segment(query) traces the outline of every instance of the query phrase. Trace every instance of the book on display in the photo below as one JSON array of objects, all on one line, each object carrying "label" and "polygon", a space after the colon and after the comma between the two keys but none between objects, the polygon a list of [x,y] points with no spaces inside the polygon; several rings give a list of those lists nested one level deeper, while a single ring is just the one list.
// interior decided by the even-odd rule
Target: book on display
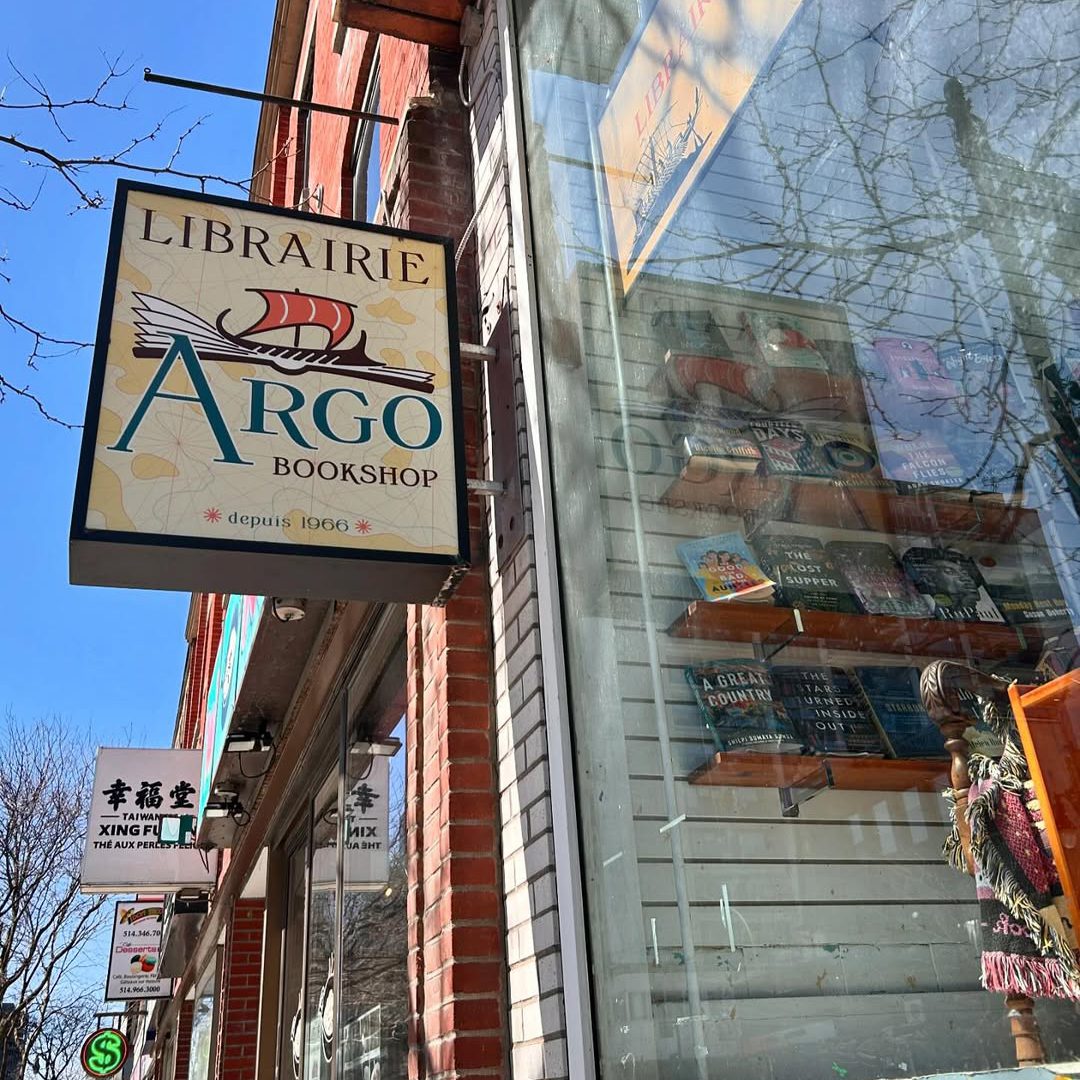
[{"label": "book on display", "polygon": [[713,737],[717,750],[725,751],[801,754],[804,746],[782,703],[775,700],[770,672],[764,663],[752,660],[727,661],[721,660],[686,666],[684,673],[706,725]]}]

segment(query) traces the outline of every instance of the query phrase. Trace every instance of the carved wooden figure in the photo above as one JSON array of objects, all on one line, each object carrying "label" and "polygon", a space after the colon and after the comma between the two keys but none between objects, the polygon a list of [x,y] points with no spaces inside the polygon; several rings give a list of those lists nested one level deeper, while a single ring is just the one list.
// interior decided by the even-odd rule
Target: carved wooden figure
[{"label": "carved wooden figure", "polygon": [[[920,680],[920,690],[924,707],[944,736],[945,746],[951,757],[950,779],[956,806],[957,822],[968,873],[975,874],[966,813],[970,780],[968,761],[970,748],[963,731],[979,719],[961,697],[963,691],[996,701],[1006,710],[1010,708],[1005,692],[1006,685],[1001,679],[955,661],[937,660],[925,667]],[[1046,1056],[1034,1011],[1034,1001],[1028,996],[1010,995],[1005,998],[1007,1014],[1015,1044],[1017,1061],[1020,1066],[1044,1064]]]}]

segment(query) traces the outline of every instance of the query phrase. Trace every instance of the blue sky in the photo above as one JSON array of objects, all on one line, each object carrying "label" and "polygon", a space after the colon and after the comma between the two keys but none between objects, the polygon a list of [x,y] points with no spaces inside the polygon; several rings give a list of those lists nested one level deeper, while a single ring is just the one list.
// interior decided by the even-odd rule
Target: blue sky
[{"label": "blue sky", "polygon": [[[175,718],[185,647],[186,594],[73,587],[67,584],[67,537],[80,434],[46,423],[29,404],[10,398],[0,408],[0,563],[5,604],[0,641],[0,705],[25,718],[56,715],[92,728],[97,742],[167,745]],[[207,119],[187,143],[178,167],[242,178],[250,174],[259,105],[143,83],[142,68],[195,79],[262,89],[274,5],[272,0],[186,0],[183,4],[108,0],[86,5],[4,5],[0,27],[5,53],[19,67],[40,77],[56,99],[86,96],[106,71],[102,53],[132,66],[116,97],[130,90],[131,111],[72,117],[70,151],[80,156],[114,150],[173,111],[161,136],[138,160],[149,162],[168,157],[179,133],[201,116]],[[0,282],[0,305],[64,338],[92,339],[96,320],[110,212],[72,212],[73,198],[57,178],[49,177],[35,210],[23,215],[0,206],[0,252],[9,258],[0,268],[12,277],[11,285]],[[54,414],[81,422],[90,364],[90,351],[42,362],[40,372],[25,372]],[[41,177],[0,146],[0,186],[31,194]],[[61,142],[57,132],[41,119],[0,110],[0,132]],[[26,345],[0,327],[0,362],[7,377],[20,374]],[[28,93],[0,57],[0,80],[7,102],[28,100]],[[110,194],[117,174],[110,170],[97,173],[93,185]]]}]

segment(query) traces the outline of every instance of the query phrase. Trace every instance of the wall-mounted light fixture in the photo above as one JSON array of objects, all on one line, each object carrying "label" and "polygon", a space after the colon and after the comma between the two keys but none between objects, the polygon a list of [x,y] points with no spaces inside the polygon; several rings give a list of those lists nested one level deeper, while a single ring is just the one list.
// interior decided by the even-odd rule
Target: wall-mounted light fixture
[{"label": "wall-mounted light fixture", "polygon": [[303,620],[306,613],[306,599],[299,597],[272,597],[271,602],[271,609],[275,618],[285,623]]}]

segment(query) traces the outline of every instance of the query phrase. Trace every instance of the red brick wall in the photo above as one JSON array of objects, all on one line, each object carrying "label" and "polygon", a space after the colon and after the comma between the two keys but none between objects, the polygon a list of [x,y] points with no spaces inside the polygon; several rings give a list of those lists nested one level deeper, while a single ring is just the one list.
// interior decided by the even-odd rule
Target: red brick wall
[{"label": "red brick wall", "polygon": [[[380,44],[381,55],[380,70],[380,111],[386,115],[401,118],[410,99],[429,94],[429,47],[400,39],[383,37]],[[381,174],[385,177],[398,135],[398,128],[386,126],[383,131],[380,159]]]},{"label": "red brick wall", "polygon": [[177,1023],[175,1065],[173,1080],[187,1080],[189,1071],[191,1033],[194,1002],[185,1000],[181,1005]]},{"label": "red brick wall", "polygon": [[218,1080],[255,1080],[264,916],[263,899],[236,901],[227,930],[221,984],[217,998],[219,1012],[215,1075]]},{"label": "red brick wall", "polygon": [[[484,569],[485,504],[475,495],[468,502],[473,566],[445,609],[411,606],[408,619],[407,779],[409,875],[409,975],[413,1003],[410,1078],[446,1080],[460,1076],[495,1079],[507,1075],[505,949],[496,812],[496,796],[490,596]],[[393,225],[460,238],[472,212],[465,116],[456,95],[445,93],[448,78],[457,78],[452,59],[431,52],[428,84],[440,104],[412,109],[398,135],[402,142],[385,188],[396,193]],[[467,474],[477,477],[480,468],[479,371],[469,363],[462,370]],[[459,279],[460,338],[473,341],[476,327],[472,258],[462,262]]]}]

